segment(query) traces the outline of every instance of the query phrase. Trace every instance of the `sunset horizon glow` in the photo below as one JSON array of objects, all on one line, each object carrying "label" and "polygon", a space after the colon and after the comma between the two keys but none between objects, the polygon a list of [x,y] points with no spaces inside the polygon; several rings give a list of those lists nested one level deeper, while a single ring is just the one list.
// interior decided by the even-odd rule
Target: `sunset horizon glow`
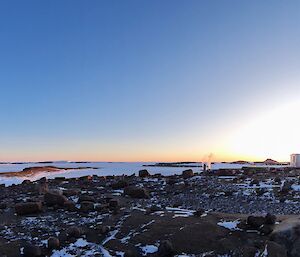
[{"label": "sunset horizon glow", "polygon": [[8,0],[0,4],[0,17],[2,32],[0,67],[1,100],[0,105],[0,161],[5,162],[45,161],[50,160],[135,162],[142,161],[158,162],[205,161],[210,154],[212,161],[262,161],[269,158],[279,161],[289,161],[290,154],[300,152],[300,145],[298,112],[300,108],[300,51],[299,16],[300,2],[286,3],[280,1],[222,2],[200,1],[121,1],[117,3],[109,1],[39,1],[31,0],[15,5]]}]

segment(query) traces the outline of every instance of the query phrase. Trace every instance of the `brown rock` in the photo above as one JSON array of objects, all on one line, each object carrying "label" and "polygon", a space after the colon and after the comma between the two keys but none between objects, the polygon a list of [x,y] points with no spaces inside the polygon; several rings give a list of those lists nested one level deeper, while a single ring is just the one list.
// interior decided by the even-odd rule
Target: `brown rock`
[{"label": "brown rock", "polygon": [[96,201],[95,197],[85,194],[84,195],[80,195],[78,201],[79,203],[88,201],[89,202],[94,202]]},{"label": "brown rock", "polygon": [[42,254],[42,252],[39,246],[37,246],[30,244],[26,244],[25,246],[24,244],[23,254],[24,256],[29,257],[34,257],[41,256]]},{"label": "brown rock", "polygon": [[149,177],[150,175],[150,173],[145,169],[141,170],[139,172],[139,177],[145,178],[143,177]]},{"label": "brown rock", "polygon": [[119,200],[117,199],[112,199],[109,201],[109,205],[111,208],[115,208],[119,206],[120,204],[119,205]]},{"label": "brown rock", "polygon": [[94,203],[92,202],[86,201],[82,201],[84,202],[81,202],[80,206],[80,210],[83,212],[88,213],[86,212],[94,211]]},{"label": "brown rock", "polygon": [[53,191],[46,192],[44,196],[44,200],[47,206],[52,206],[56,205],[60,206],[64,206],[64,205],[68,200],[63,194],[58,191],[57,191],[51,190]]},{"label": "brown rock", "polygon": [[68,189],[63,191],[63,195],[67,196],[65,197],[75,196],[79,194],[80,192],[80,190],[78,189]]},{"label": "brown rock", "polygon": [[[284,246],[281,245],[276,243],[276,242],[271,241],[267,241],[266,244],[268,255],[268,257],[287,257],[287,251]],[[298,256],[300,255],[296,255],[294,256]]]},{"label": "brown rock", "polygon": [[276,216],[269,213],[268,213],[265,218],[265,223],[270,225],[274,225],[276,221]]},{"label": "brown rock", "polygon": [[128,183],[126,180],[120,180],[115,183],[110,186],[115,190],[124,188],[130,185]]},{"label": "brown rock", "polygon": [[70,237],[79,238],[82,234],[82,230],[79,228],[75,226],[71,226],[73,227],[69,227],[66,232],[67,232],[68,237]]},{"label": "brown rock", "polygon": [[159,247],[158,250],[158,256],[165,257],[172,257],[175,253],[175,251],[172,244],[169,240],[166,240],[161,242]]},{"label": "brown rock", "polygon": [[186,179],[190,178],[194,176],[194,173],[192,169],[187,169],[189,170],[184,170],[182,173],[183,178]]},{"label": "brown rock", "polygon": [[256,229],[260,228],[265,222],[265,218],[261,216],[249,216],[247,219],[247,223],[251,228]]},{"label": "brown rock", "polygon": [[144,188],[140,188],[133,186],[129,186],[124,189],[124,194],[129,196],[133,198],[137,198],[141,199],[143,198],[147,199],[151,196],[149,196],[149,192]]},{"label": "brown rock", "polygon": [[48,240],[48,248],[51,249],[59,249],[60,245],[60,242],[58,238],[54,237],[50,237]]},{"label": "brown rock", "polygon": [[64,203],[64,208],[68,211],[73,212],[78,210],[75,203],[71,201],[68,201]]},{"label": "brown rock", "polygon": [[42,203],[40,202],[29,202],[25,203],[19,203],[15,205],[15,211],[17,215],[35,214],[41,212],[42,210]]}]

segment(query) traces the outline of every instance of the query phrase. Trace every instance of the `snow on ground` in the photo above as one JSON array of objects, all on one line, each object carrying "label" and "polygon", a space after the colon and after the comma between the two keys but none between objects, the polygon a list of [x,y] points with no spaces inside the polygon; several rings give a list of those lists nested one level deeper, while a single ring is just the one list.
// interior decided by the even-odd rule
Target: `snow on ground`
[{"label": "snow on ground", "polygon": [[233,231],[236,230],[241,230],[236,226],[241,222],[237,220],[235,221],[226,221],[218,222],[217,225],[218,225],[225,228]]},{"label": "snow on ground", "polygon": [[147,245],[140,247],[142,251],[144,257],[145,256],[148,254],[151,254],[156,252],[158,251],[158,247],[154,245]]},{"label": "snow on ground", "polygon": [[169,212],[174,213],[173,218],[180,217],[188,217],[193,216],[195,211],[191,210],[184,209],[178,208],[165,207],[167,208],[165,209]]}]

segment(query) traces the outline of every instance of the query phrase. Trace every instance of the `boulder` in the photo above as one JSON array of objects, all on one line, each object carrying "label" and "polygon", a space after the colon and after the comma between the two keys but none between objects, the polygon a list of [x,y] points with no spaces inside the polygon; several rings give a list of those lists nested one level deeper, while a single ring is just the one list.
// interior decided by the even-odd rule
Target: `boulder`
[{"label": "boulder", "polygon": [[116,183],[114,183],[111,185],[112,189],[117,190],[117,189],[121,189],[126,187],[129,186],[128,182],[125,180],[121,180],[117,181]]},{"label": "boulder", "polygon": [[98,225],[97,227],[96,225],[96,229],[101,235],[105,235],[108,234],[109,230],[109,227],[107,226],[102,225]]},{"label": "boulder", "polygon": [[182,171],[182,176],[185,180],[186,179],[190,178],[194,176],[194,173],[192,169],[190,169]]},{"label": "boulder", "polygon": [[269,213],[265,216],[265,224],[274,225],[276,221],[276,216]]},{"label": "boulder", "polygon": [[149,177],[150,175],[150,173],[145,169],[141,170],[139,172],[139,177],[145,178],[143,177]]},{"label": "boulder", "polygon": [[259,229],[265,222],[265,218],[261,216],[249,216],[247,219],[247,224],[253,229]]},{"label": "boulder", "polygon": [[26,203],[19,203],[15,205],[15,211],[17,215],[21,215],[34,214],[38,213],[42,211],[42,203],[40,202],[28,202]]},{"label": "boulder", "polygon": [[[269,257],[287,257],[287,251],[284,246],[281,245],[276,243],[276,242],[271,241],[267,241],[266,244],[266,249],[268,254],[266,255]],[[298,254],[297,256],[299,256]]]},{"label": "boulder", "polygon": [[150,196],[148,191],[144,188],[140,188],[133,186],[129,186],[124,189],[124,194],[129,196],[133,198],[144,199],[142,198],[147,199],[150,197]]},{"label": "boulder", "polygon": [[266,224],[262,225],[259,229],[259,230],[262,235],[268,235],[272,233],[273,229],[274,229],[272,225],[269,225]]},{"label": "boulder", "polygon": [[48,184],[46,183],[38,183],[37,186],[37,190],[39,194],[44,194],[49,191]]},{"label": "boulder", "polygon": [[119,200],[117,199],[112,199],[109,201],[109,205],[112,209],[113,208],[119,207],[120,203],[119,205]]},{"label": "boulder", "polygon": [[68,237],[79,238],[82,234],[82,230],[79,228],[75,226],[72,226],[68,228],[66,232],[67,232]]},{"label": "boulder", "polygon": [[26,244],[25,246],[24,244],[23,255],[26,257],[34,257],[41,256],[42,254],[41,248],[38,246],[37,246],[30,244]]},{"label": "boulder", "polygon": [[56,190],[53,190],[46,192],[44,196],[44,200],[46,205],[49,206],[56,206],[54,205],[60,206],[64,206],[64,205],[68,200],[63,194],[62,196],[62,191],[60,194],[60,191]]},{"label": "boulder", "polygon": [[281,192],[285,194],[289,192],[292,188],[292,182],[288,181],[285,181],[281,189]]},{"label": "boulder", "polygon": [[172,257],[175,253],[175,252],[174,248],[172,244],[169,240],[164,240],[166,241],[162,241],[159,246],[158,251],[158,256],[165,257]]},{"label": "boulder", "polygon": [[80,211],[87,213],[87,212],[94,211],[94,203],[92,202],[86,201],[84,201],[80,203]]},{"label": "boulder", "polygon": [[80,194],[78,201],[78,203],[89,201],[87,202],[94,202],[96,201],[95,197],[85,194],[81,195]]},{"label": "boulder", "polygon": [[73,212],[78,210],[75,203],[72,201],[68,201],[64,203],[64,209],[66,209],[68,211]]},{"label": "boulder", "polygon": [[50,237],[47,242],[48,244],[48,249],[59,249],[60,245],[60,242],[58,238],[54,237]]}]

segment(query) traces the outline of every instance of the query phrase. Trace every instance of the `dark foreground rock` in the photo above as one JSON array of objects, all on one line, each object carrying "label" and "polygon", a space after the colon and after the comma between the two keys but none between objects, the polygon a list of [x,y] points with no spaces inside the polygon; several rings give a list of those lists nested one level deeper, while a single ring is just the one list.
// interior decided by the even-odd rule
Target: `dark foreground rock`
[{"label": "dark foreground rock", "polygon": [[36,214],[42,211],[42,203],[40,202],[28,202],[26,203],[19,203],[15,205],[15,211],[17,215],[18,215]]}]

